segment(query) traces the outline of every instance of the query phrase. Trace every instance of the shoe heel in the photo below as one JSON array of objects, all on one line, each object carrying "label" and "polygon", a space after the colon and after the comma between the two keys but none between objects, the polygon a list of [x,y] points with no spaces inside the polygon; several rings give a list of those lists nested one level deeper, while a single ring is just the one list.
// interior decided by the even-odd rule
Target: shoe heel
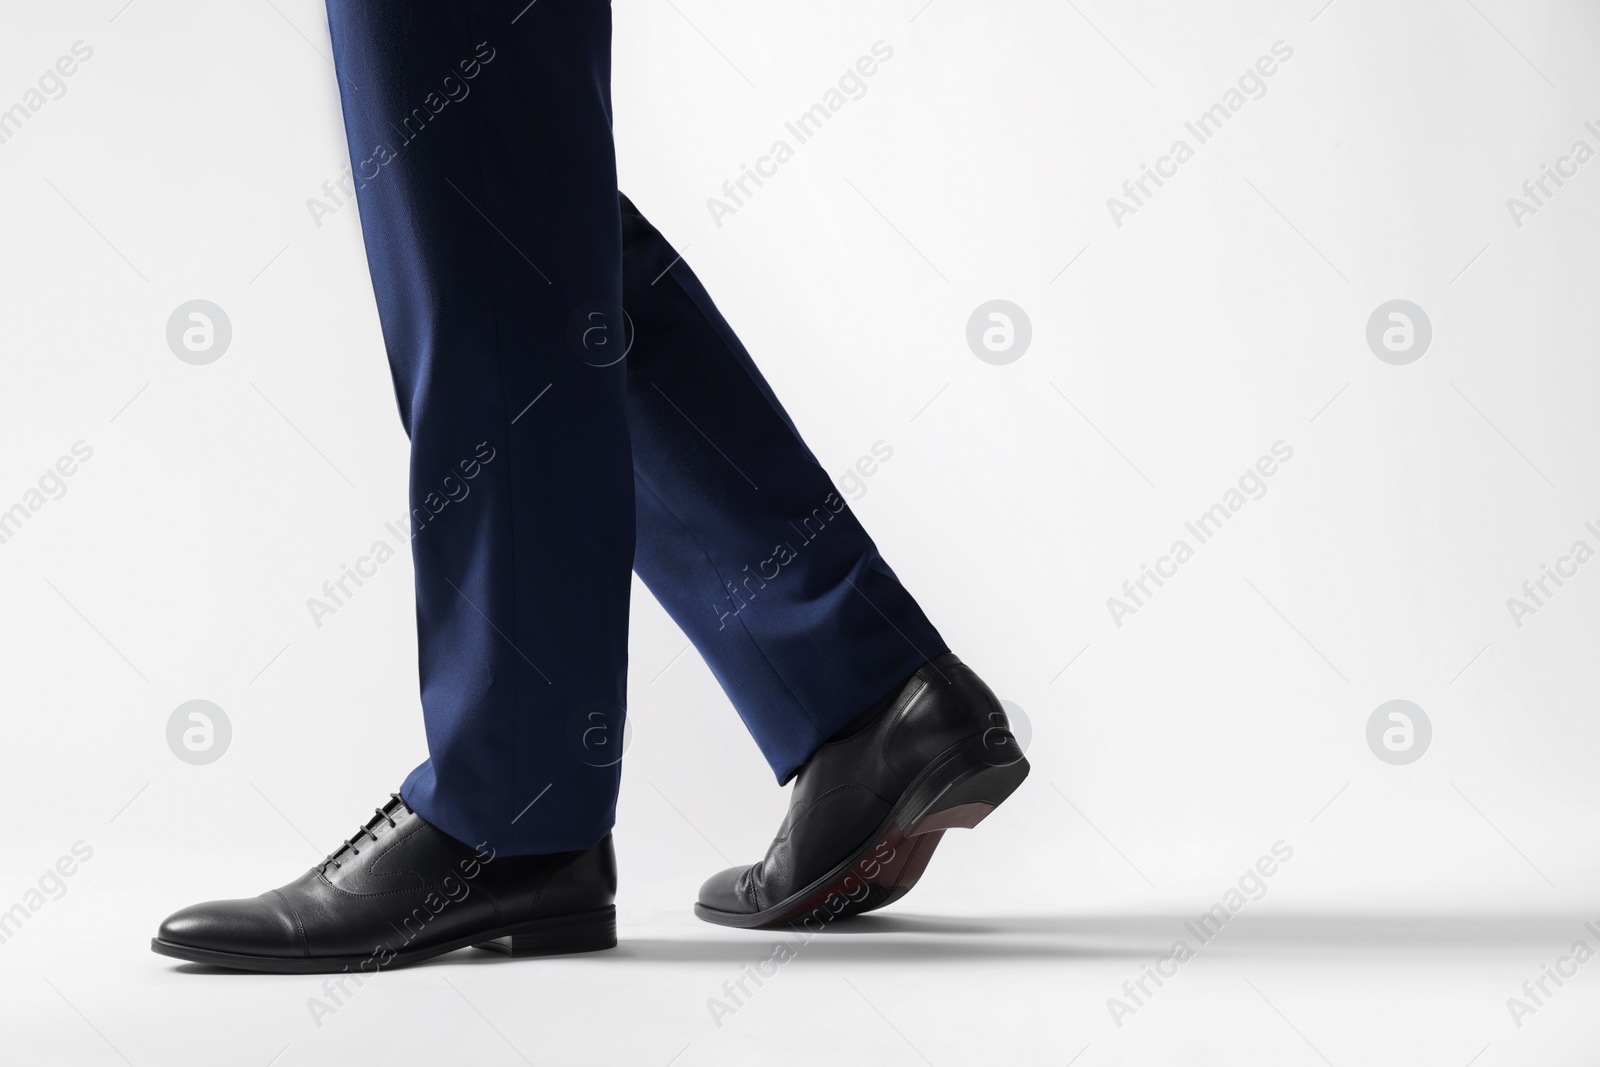
[{"label": "shoe heel", "polygon": [[981,744],[957,746],[934,763],[921,782],[914,784],[901,806],[903,810],[896,821],[903,834],[907,837],[948,829],[975,827],[1014,792],[1029,773],[1029,763],[1018,754],[1012,762],[997,764]]},{"label": "shoe heel", "polygon": [[618,943],[614,905],[595,911],[540,920],[514,928],[511,932],[496,939],[474,944],[475,948],[498,952],[514,958],[525,958],[603,950],[616,947]]}]

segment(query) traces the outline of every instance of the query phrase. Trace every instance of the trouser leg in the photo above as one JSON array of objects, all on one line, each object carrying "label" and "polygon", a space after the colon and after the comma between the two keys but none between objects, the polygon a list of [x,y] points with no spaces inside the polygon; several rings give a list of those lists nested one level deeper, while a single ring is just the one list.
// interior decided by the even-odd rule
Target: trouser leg
[{"label": "trouser leg", "polygon": [[597,723],[620,739],[625,692],[626,628],[634,536],[633,493],[623,366],[585,358],[579,336],[593,312],[621,302],[621,251],[609,95],[610,5],[604,0],[328,0],[329,19],[367,253],[402,420],[411,440],[410,479],[421,689],[430,758],[406,779],[401,793],[418,813],[456,838],[516,854],[589,848],[612,826],[619,769],[588,742]]},{"label": "trouser leg", "polygon": [[753,362],[692,272],[660,234],[624,199],[623,212],[625,302],[635,337],[626,361],[638,528],[635,570],[695,645],[738,710],[780,781],[785,781],[821,743],[935,656],[949,649],[897,578],[805,444]]}]

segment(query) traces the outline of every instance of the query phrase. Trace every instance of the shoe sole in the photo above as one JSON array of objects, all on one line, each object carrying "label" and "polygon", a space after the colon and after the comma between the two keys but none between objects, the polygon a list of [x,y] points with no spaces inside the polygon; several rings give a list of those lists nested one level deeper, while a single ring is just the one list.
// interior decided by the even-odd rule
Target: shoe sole
[{"label": "shoe sole", "polygon": [[902,898],[919,881],[946,829],[975,827],[1016,790],[1031,769],[1024,757],[1003,765],[992,762],[993,751],[984,749],[981,738],[974,738],[948,749],[918,775],[865,846],[824,876],[770,908],[755,913],[731,913],[696,903],[695,914],[704,921],[731,927],[748,928],[791,925],[797,922],[823,924],[836,918],[878,909]]},{"label": "shoe sole", "polygon": [[377,955],[309,957],[267,957],[205,949],[152,938],[151,948],[155,953],[191,962],[226,968],[265,973],[299,974],[365,971],[369,973],[411,965],[468,947],[495,951],[518,959],[605,950],[618,945],[614,905],[598,910],[554,917],[492,929],[438,945],[393,953],[389,959],[379,962]]}]

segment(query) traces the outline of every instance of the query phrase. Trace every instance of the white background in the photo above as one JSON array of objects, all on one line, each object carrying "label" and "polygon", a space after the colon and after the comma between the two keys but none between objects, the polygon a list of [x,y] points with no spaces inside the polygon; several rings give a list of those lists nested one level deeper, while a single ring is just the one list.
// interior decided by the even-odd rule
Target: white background
[{"label": "white background", "polygon": [[[306,1006],[320,979],[192,974],[146,950],[159,919],[183,904],[278,886],[339,843],[423,756],[408,559],[395,560],[318,630],[304,603],[404,513],[406,460],[353,205],[316,224],[305,203],[347,163],[323,10],[315,0],[10,5],[0,40],[0,109],[81,39],[94,55],[0,150],[0,510],[81,439],[94,455],[0,551],[6,735],[0,747],[0,909],[81,839],[94,855],[0,952],[6,1040],[19,1062],[300,1064],[345,1062],[966,1063],[979,1056],[1039,1063],[1577,1063],[1593,1044],[1600,966],[1583,969],[1518,1028],[1505,1004],[1600,919],[1595,706],[1600,563],[1590,562],[1519,629],[1505,602],[1600,520],[1595,329],[1597,159],[1518,228],[1505,201],[1600,123],[1600,16],[1591,4],[1488,0],[1179,3],[617,0],[614,95],[622,186],[693,264],[830,471],[842,473],[881,439],[894,450],[853,506],[953,646],[1031,720],[1033,777],[978,832],[950,834],[916,894],[878,918],[826,935],[720,1027],[705,1004],[775,939],[697,924],[688,910],[704,876],[762,853],[786,802],[708,671],[641,585],[633,608],[631,727],[619,821],[621,950],[591,958],[487,965],[467,953],[374,982],[318,1026]],[[1296,850],[1260,899],[1120,1028],[1105,1003],[1279,839]],[[1117,627],[1105,603],[1281,439],[1295,456],[1144,608]],[[880,39],[895,50],[867,87],[720,228],[705,205]],[[1294,56],[1143,208],[1116,226],[1105,204],[1280,39]],[[194,768],[167,749],[168,715],[196,697],[226,709],[234,739],[221,761]],[[216,364],[189,366],[166,347],[167,316],[195,297],[226,309],[234,340]],[[1394,697],[1426,709],[1434,740],[1419,762],[1390,767],[1367,748],[1367,717]],[[1434,340],[1419,362],[1392,367],[1366,346],[1368,315],[1396,297],[1426,309]],[[1012,365],[980,362],[964,339],[969,314],[996,297],[1026,309],[1034,340]]]}]

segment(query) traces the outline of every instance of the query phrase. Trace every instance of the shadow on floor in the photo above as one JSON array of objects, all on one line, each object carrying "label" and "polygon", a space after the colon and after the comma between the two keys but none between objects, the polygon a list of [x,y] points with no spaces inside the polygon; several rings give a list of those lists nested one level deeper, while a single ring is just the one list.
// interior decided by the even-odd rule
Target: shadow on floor
[{"label": "shadow on floor", "polygon": [[[1077,914],[1010,915],[981,918],[892,913],[860,916],[833,923],[810,937],[795,928],[743,931],[708,926],[704,934],[679,938],[631,937],[624,926],[620,945],[614,950],[562,958],[591,964],[694,963],[745,964],[783,942],[812,958],[855,964],[953,963],[990,961],[1037,962],[1124,958],[1151,959],[1166,953],[1179,938],[1196,949],[1203,943],[1191,927],[1199,915],[1157,914],[1100,916]],[[1531,946],[1540,949],[1590,937],[1583,916],[1506,914],[1310,913],[1251,915],[1246,912],[1232,918],[1203,945],[1206,954],[1248,956],[1363,953],[1367,954],[1466,953]],[[439,966],[489,966],[516,961],[496,952],[461,950],[413,966],[424,968]],[[180,973],[207,974],[239,973],[196,964],[175,967]]]},{"label": "shadow on floor", "polygon": [[[966,961],[1053,961],[1155,957],[1166,953],[1179,938],[1198,949],[1202,941],[1189,926],[1198,916],[1171,914],[1101,916],[1050,914],[963,918],[903,913],[860,916],[832,924],[808,939],[795,929],[756,931],[708,930],[706,937],[663,938],[623,936],[618,949],[593,955],[594,961],[741,964],[781,941],[794,945],[803,942],[806,955],[846,963],[952,963]],[[1400,954],[1480,953],[1486,950],[1562,945],[1587,935],[1582,916],[1500,914],[1329,913],[1236,915],[1204,944],[1207,954],[1249,956],[1361,953]],[[440,958],[436,963],[502,962],[504,958],[486,952]]]}]

